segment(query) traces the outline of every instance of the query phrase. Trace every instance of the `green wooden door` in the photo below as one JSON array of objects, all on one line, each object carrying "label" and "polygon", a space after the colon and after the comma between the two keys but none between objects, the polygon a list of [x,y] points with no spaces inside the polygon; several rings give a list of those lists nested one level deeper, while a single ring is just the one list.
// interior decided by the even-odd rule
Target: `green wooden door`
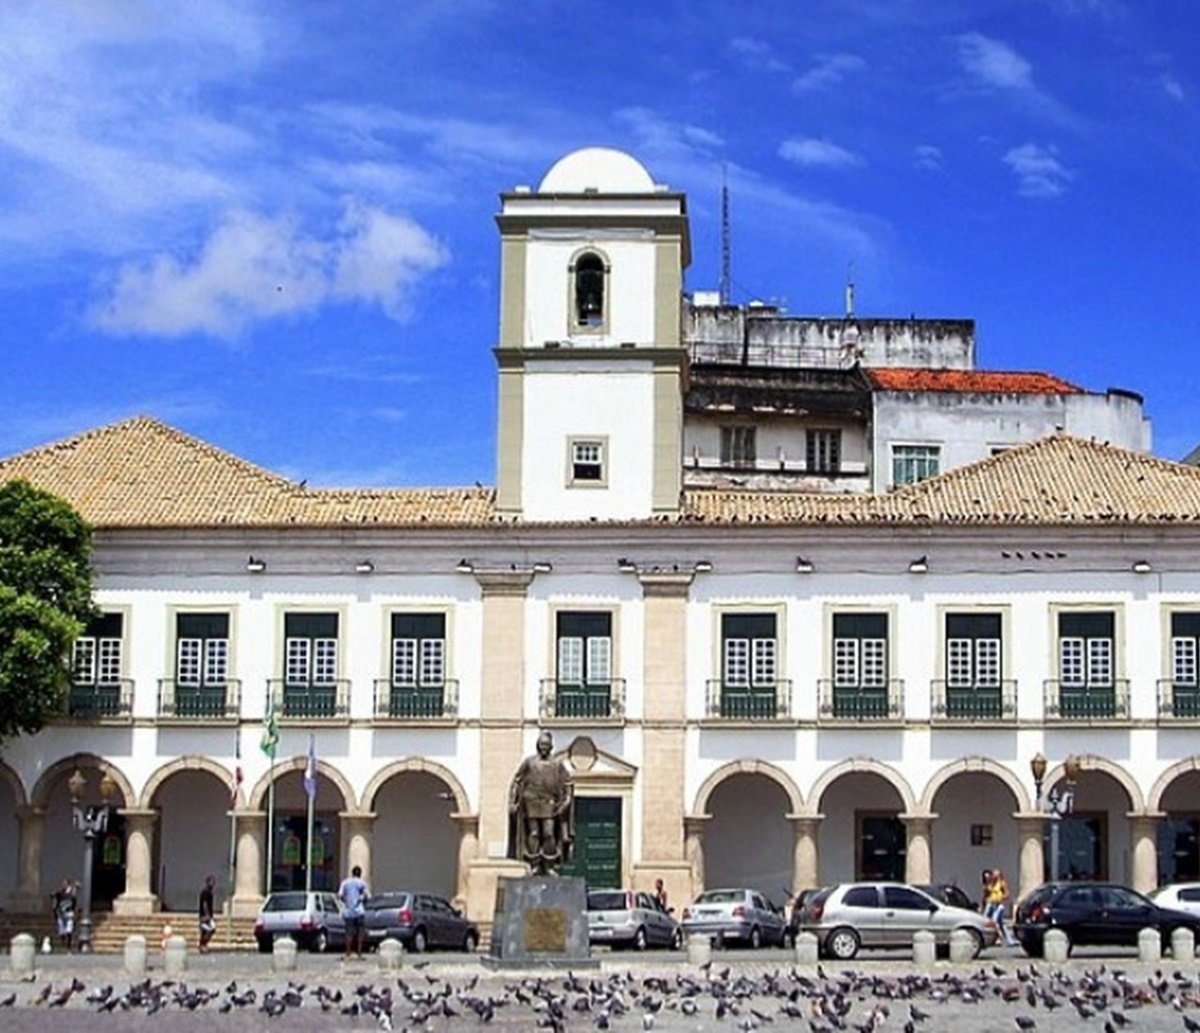
[{"label": "green wooden door", "polygon": [[622,819],[622,804],[620,798],[600,797],[577,797],[575,801],[575,841],[572,860],[561,868],[562,874],[585,877],[588,888],[616,888],[622,885],[621,857]]}]

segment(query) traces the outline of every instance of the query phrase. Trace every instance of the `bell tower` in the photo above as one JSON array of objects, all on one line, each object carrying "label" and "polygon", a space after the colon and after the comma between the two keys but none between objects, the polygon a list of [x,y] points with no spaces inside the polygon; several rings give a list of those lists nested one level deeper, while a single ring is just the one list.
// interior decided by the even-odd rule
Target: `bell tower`
[{"label": "bell tower", "polygon": [[639,519],[678,511],[681,487],[683,382],[687,363],[681,335],[682,273],[691,260],[685,196],[654,183],[646,169],[629,154],[606,148],[587,148],[570,153],[553,165],[536,190],[522,186],[502,195],[498,222],[502,246],[500,340],[495,352],[499,370],[498,509],[531,520]]}]

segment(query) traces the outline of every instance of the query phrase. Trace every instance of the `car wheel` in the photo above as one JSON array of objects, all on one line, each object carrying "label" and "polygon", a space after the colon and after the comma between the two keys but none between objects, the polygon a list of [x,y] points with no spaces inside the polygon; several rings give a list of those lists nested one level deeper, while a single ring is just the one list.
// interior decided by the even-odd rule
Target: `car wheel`
[{"label": "car wheel", "polygon": [[829,954],[834,958],[841,961],[847,961],[853,959],[859,950],[860,942],[858,934],[852,929],[847,927],[839,927],[828,936],[826,942],[826,948]]},{"label": "car wheel", "polygon": [[411,948],[414,953],[424,953],[427,949],[428,945],[427,934],[423,928],[418,928],[413,934],[411,941]]},{"label": "car wheel", "polygon": [[677,927],[672,935],[670,943],[670,949],[675,951],[682,949],[684,942],[683,930]]},{"label": "car wheel", "polygon": [[982,934],[977,929],[966,929],[965,931],[971,935],[974,947],[971,955],[972,959],[978,958],[984,947],[984,942]]},{"label": "car wheel", "polygon": [[469,953],[473,953],[478,949],[479,938],[478,934],[473,930],[469,930],[464,937],[463,950]]},{"label": "car wheel", "polygon": [[636,932],[631,943],[632,948],[637,951],[644,951],[647,947],[647,935],[644,927],[639,927]]},{"label": "car wheel", "polygon": [[751,929],[748,942],[751,949],[758,950],[762,945],[762,936],[759,927],[755,926]]},{"label": "car wheel", "polygon": [[312,950],[317,953],[323,953],[328,950],[329,942],[328,932],[324,929],[320,929],[315,935],[312,942]]},{"label": "car wheel", "polygon": [[272,952],[273,944],[272,938],[268,936],[256,937],[258,953],[268,954]]}]

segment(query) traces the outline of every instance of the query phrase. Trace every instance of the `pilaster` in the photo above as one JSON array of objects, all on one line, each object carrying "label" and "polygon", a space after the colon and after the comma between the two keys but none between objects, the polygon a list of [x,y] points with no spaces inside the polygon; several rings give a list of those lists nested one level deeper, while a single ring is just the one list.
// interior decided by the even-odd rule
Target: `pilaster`
[{"label": "pilaster", "polygon": [[1043,838],[1046,819],[1045,814],[1035,813],[1014,813],[1017,828],[1018,840],[1018,883],[1016,900],[1020,901],[1044,881],[1045,861]]},{"label": "pilaster", "polygon": [[905,879],[909,883],[923,884],[932,882],[931,831],[932,824],[937,816],[932,814],[900,814],[900,818],[905,824],[907,837]]},{"label": "pilaster", "polygon": [[1158,886],[1157,854],[1157,835],[1160,820],[1167,815],[1161,812],[1128,813],[1132,864],[1131,880],[1132,888],[1142,893],[1148,893]]},{"label": "pilaster", "polygon": [[152,861],[155,832],[159,817],[158,809],[122,809],[120,813],[125,819],[126,835],[125,850],[126,872],[126,890],[113,901],[113,911],[114,915],[145,915],[154,913],[159,907],[158,897],[151,890]]},{"label": "pilaster", "polygon": [[792,825],[794,838],[793,853],[793,872],[791,890],[793,897],[802,890],[819,886],[819,857],[818,836],[820,825],[824,818],[823,814],[790,814],[786,817]]},{"label": "pilaster", "polygon": [[265,855],[266,815],[265,811],[237,811],[236,816],[236,846],[235,891],[230,908],[235,917],[254,916],[264,900],[264,859]]}]

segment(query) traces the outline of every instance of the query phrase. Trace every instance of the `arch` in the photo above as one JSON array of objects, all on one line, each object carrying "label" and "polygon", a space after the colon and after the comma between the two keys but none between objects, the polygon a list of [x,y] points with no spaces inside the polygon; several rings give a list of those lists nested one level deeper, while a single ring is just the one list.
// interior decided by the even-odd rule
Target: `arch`
[{"label": "arch", "polygon": [[598,330],[608,323],[608,280],[611,264],[607,256],[599,249],[590,245],[572,255],[568,266],[571,300],[571,324],[573,328]]},{"label": "arch", "polygon": [[[273,779],[277,781],[282,776],[292,772],[305,770],[308,761],[306,756],[298,756],[285,761],[278,762],[257,780],[247,798],[247,805],[250,810],[262,810],[267,791]],[[318,760],[316,764],[318,775],[331,781],[340,791],[346,811],[350,813],[358,812],[355,793],[349,782],[340,771],[324,761]]]},{"label": "arch", "polygon": [[933,803],[937,794],[946,783],[957,775],[968,773],[983,773],[995,777],[1007,786],[1014,798],[1016,812],[1027,813],[1033,805],[1019,778],[1008,768],[992,759],[980,756],[972,756],[955,761],[944,766],[934,774],[927,784],[919,804],[922,813],[933,813]]},{"label": "arch", "polygon": [[17,773],[4,761],[0,758],[0,781],[6,782],[10,787],[14,795],[16,808],[20,808],[26,805],[28,799],[23,781]]},{"label": "arch", "polygon": [[902,775],[889,766],[870,758],[850,758],[827,769],[814,783],[809,796],[813,813],[818,813],[822,796],[834,782],[845,775],[853,773],[873,773],[882,778],[896,790],[901,798],[904,812],[911,814],[923,813],[918,808],[914,793]]},{"label": "arch", "polygon": [[61,759],[45,770],[38,780],[31,795],[31,805],[39,807],[47,806],[51,789],[62,778],[68,776],[76,768],[94,769],[109,775],[117,786],[122,798],[121,807],[128,808],[135,804],[137,797],[128,778],[113,764],[96,755],[82,752]]},{"label": "arch", "polygon": [[[1078,755],[1081,771],[1097,771],[1108,775],[1124,789],[1128,798],[1131,812],[1141,813],[1145,806],[1142,792],[1135,779],[1121,766],[1101,756],[1088,754]],[[1044,785],[1047,790],[1054,786],[1066,776],[1060,763],[1047,773]]]},{"label": "arch", "polygon": [[1170,785],[1179,777],[1190,772],[1200,771],[1200,757],[1194,756],[1177,762],[1161,773],[1151,789],[1147,800],[1146,807],[1149,812],[1158,812],[1162,810],[1162,799]]},{"label": "arch", "polygon": [[390,763],[375,774],[364,789],[362,796],[362,808],[366,813],[374,810],[375,798],[382,786],[393,777],[406,773],[417,772],[429,774],[443,781],[454,796],[456,814],[471,814],[468,796],[456,776],[447,768],[435,762],[418,757],[412,757]]},{"label": "arch", "polygon": [[231,786],[233,781],[229,770],[209,758],[198,755],[187,755],[163,765],[152,774],[143,788],[139,806],[144,809],[151,808],[154,796],[166,780],[173,775],[183,771],[203,771],[214,775],[226,786]]},{"label": "arch", "polygon": [[735,774],[760,774],[777,783],[787,795],[792,813],[799,813],[803,811],[803,798],[798,788],[788,774],[777,766],[765,761],[750,759],[728,762],[710,774],[698,791],[693,815],[707,816],[709,799],[718,785]]}]

